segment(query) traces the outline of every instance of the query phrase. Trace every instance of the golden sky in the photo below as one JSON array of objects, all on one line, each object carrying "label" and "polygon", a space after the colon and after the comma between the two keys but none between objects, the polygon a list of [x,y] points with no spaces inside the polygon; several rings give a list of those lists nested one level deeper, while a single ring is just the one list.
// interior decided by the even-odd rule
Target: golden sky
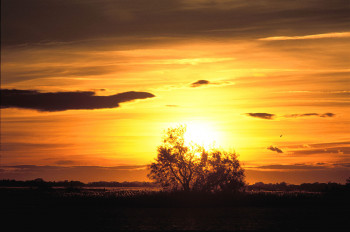
[{"label": "golden sky", "polygon": [[128,1],[94,0],[54,1],[34,0],[3,0],[1,4],[1,83],[2,93],[1,126],[1,178],[32,179],[40,177],[46,180],[117,181],[147,180],[145,166],[156,157],[156,150],[165,129],[185,123],[188,129],[188,139],[208,147],[214,146],[236,151],[246,171],[248,182],[285,182],[292,183],[333,181],[343,183],[350,175],[350,4],[348,0],[292,1],[266,0],[253,1],[241,0],[162,0],[132,0]]}]

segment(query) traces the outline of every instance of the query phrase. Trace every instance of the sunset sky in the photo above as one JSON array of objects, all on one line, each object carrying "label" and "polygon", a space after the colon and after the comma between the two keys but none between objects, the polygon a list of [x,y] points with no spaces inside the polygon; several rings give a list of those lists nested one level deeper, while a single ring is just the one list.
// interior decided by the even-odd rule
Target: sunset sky
[{"label": "sunset sky", "polygon": [[345,182],[350,174],[350,0],[296,0],[292,1],[270,0],[35,0],[2,0],[1,5],[1,140],[0,179],[28,180],[41,177],[45,180],[116,181],[148,181],[145,166],[154,160],[163,132],[168,128],[186,123],[189,133],[188,138],[209,148],[213,146],[236,152],[246,172],[247,182],[285,182],[289,183],[318,182]]}]

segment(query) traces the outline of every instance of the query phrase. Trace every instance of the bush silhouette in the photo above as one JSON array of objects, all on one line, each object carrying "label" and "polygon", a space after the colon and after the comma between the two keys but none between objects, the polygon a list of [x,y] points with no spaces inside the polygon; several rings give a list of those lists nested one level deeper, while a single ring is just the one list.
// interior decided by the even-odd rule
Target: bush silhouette
[{"label": "bush silhouette", "polygon": [[149,165],[150,172],[147,176],[161,186],[164,190],[175,190],[209,192],[217,192],[221,191],[230,192],[235,192],[241,190],[245,185],[244,180],[245,176],[244,171],[239,162],[236,153],[223,151],[218,149],[214,149],[208,152],[202,147],[198,145],[186,145],[184,137],[186,130],[186,126],[179,126],[175,128],[170,128],[166,131],[163,142],[157,149],[158,153],[154,162]]}]

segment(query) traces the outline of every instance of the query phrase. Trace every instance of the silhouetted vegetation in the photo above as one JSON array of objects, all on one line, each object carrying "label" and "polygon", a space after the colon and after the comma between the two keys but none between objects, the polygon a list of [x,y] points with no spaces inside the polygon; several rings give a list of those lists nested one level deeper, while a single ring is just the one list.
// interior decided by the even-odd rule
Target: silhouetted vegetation
[{"label": "silhouetted vegetation", "polygon": [[164,189],[175,191],[181,190],[185,191],[214,192],[222,191],[229,192],[235,192],[244,188],[244,171],[239,162],[235,153],[216,150],[206,151],[204,148],[197,145],[190,146],[185,144],[184,136],[186,131],[186,126],[180,126],[175,128],[169,128],[165,134],[163,144],[158,147],[158,152],[156,160],[149,166],[150,172],[147,176]]},{"label": "silhouetted vegetation", "polygon": [[131,182],[123,181],[125,182],[113,182],[115,181],[110,182],[104,181],[84,183],[79,181],[67,181],[69,180],[61,181],[45,181],[40,178],[36,178],[38,179],[32,180],[23,181],[4,179],[5,180],[0,180],[0,187],[40,187],[45,186],[49,188],[56,187],[64,187],[68,188],[73,187],[73,188],[86,187],[157,187],[157,185],[151,182],[141,182],[137,181]]},{"label": "silhouetted vegetation", "polygon": [[[152,182],[137,182],[139,181],[131,182],[112,182],[104,181],[84,183],[79,181],[45,181],[41,178],[36,178],[38,179],[24,181],[4,179],[5,180],[0,180],[0,187],[22,187],[37,188],[43,190],[49,190],[54,187],[58,188],[62,187],[68,189],[78,189],[83,187],[87,189],[92,188],[119,188],[128,187],[143,188],[146,190],[149,188],[156,188],[160,186]],[[250,185],[248,184],[245,185],[244,191],[248,193],[251,192],[283,192],[284,194],[297,192],[314,193],[346,192],[350,191],[350,185],[349,178],[345,184],[333,183],[335,182],[321,183],[316,182],[314,183],[303,183],[299,185],[295,184],[289,184],[285,182],[277,183],[268,183],[258,182]]]},{"label": "silhouetted vegetation", "polygon": [[[103,188],[85,187],[77,191],[72,191],[68,188],[54,188],[49,191],[43,191],[39,188],[0,188],[0,194],[2,214],[2,227],[10,226],[11,231],[26,231],[30,229],[34,231],[46,231],[49,227],[64,231],[167,231],[182,230],[201,231],[205,230],[246,231],[339,231],[346,225],[350,209],[349,189],[344,184],[336,191],[320,193],[314,193],[298,191],[279,191],[280,186],[290,186],[286,184],[265,184],[270,187],[275,185],[275,191],[251,191],[231,193],[223,192],[188,192],[152,191],[145,188],[131,190],[127,188]],[[13,183],[16,181],[1,181],[1,183]]]},{"label": "silhouetted vegetation", "polygon": [[337,183],[332,182],[324,183],[317,183],[319,182],[311,183],[303,183],[299,185],[292,184],[288,184],[284,182],[278,183],[273,184],[271,183],[266,184],[262,182],[258,182],[256,183],[251,185],[247,185],[245,190],[252,191],[276,191],[291,192],[295,191],[314,192],[325,192],[338,191],[342,191],[347,189],[346,185],[344,185]]},{"label": "silhouetted vegetation", "polygon": [[84,186],[89,187],[157,187],[159,186],[154,183],[150,182],[140,182],[136,181],[132,182],[111,182],[101,181],[97,182],[90,182]]},{"label": "silhouetted vegetation", "polygon": [[[102,200],[111,203],[115,202],[119,205],[129,205],[153,207],[174,206],[182,206],[181,202],[186,202],[185,205],[206,207],[209,206],[228,206],[258,204],[277,205],[281,203],[293,203],[302,204],[306,202],[315,202],[330,196],[337,196],[341,195],[348,196],[350,189],[345,185],[334,183],[319,183],[295,185],[289,185],[284,183],[270,184],[265,184],[261,182],[247,186],[247,191],[243,192],[205,192],[163,191],[149,187],[129,188],[122,188],[127,186],[116,188],[96,188],[102,185],[95,185],[91,186],[92,183],[86,184],[76,181],[71,182],[81,183],[84,187],[80,191],[73,193],[69,190],[70,185],[66,181],[60,182],[54,182],[61,184],[66,183],[65,188],[55,188],[48,192],[36,191],[42,188],[5,188],[8,187],[18,187],[23,183],[27,183],[23,187],[37,187],[38,180],[26,181],[4,180],[0,181],[1,193],[6,193],[10,192],[18,194],[25,194],[25,196],[33,196],[41,192],[52,199],[58,198],[88,200]],[[53,182],[46,182],[41,179],[42,185]],[[110,182],[95,182],[101,184]],[[34,184],[33,186],[28,184]],[[283,188],[288,190],[282,190]],[[310,189],[310,191],[305,190]]]}]

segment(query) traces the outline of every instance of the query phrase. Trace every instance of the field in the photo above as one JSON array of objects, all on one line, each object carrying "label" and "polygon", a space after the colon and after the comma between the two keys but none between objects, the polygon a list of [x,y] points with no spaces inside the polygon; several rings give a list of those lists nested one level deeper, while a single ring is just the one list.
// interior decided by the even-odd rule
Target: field
[{"label": "field", "polygon": [[1,213],[2,227],[9,226],[10,231],[145,231],[347,231],[349,224],[350,207],[348,192],[326,193],[312,193],[294,192],[286,193],[250,192],[235,194],[167,193],[145,188],[120,188],[108,189],[104,188],[74,189],[63,188],[51,189],[23,188],[1,188]]}]

